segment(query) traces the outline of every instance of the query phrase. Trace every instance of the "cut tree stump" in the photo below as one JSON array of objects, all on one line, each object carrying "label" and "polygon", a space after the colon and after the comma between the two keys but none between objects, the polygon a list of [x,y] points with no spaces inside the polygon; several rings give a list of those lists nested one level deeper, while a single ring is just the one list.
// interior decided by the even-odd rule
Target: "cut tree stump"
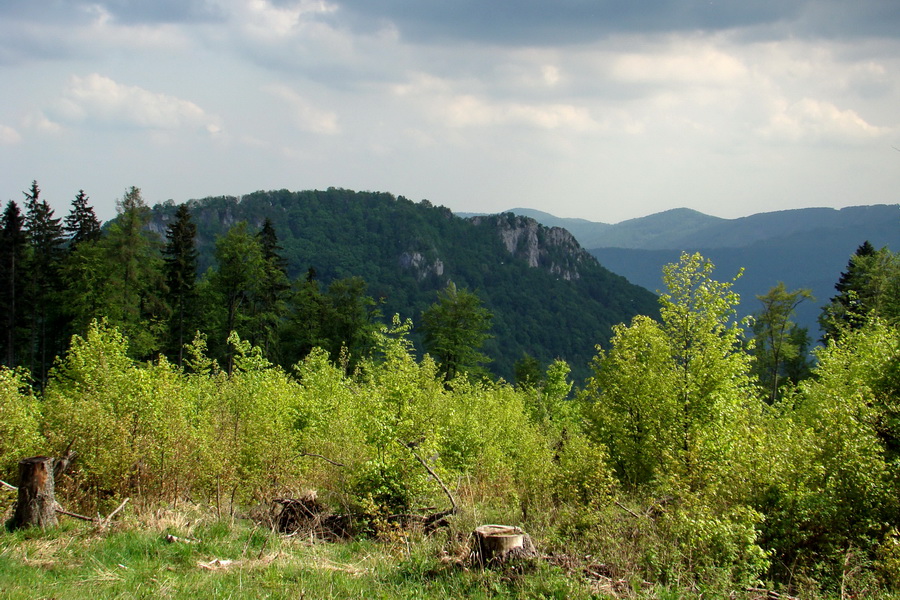
[{"label": "cut tree stump", "polygon": [[536,552],[529,536],[518,527],[490,524],[481,526],[475,529],[472,535],[473,543],[472,555],[473,561],[483,567],[494,564],[501,564],[513,558],[532,558],[536,556]]},{"label": "cut tree stump", "polygon": [[12,525],[13,529],[36,526],[41,528],[54,527],[58,524],[57,513],[58,504],[55,499],[54,467],[55,459],[51,457],[41,456],[36,456],[20,460],[19,465],[19,480],[18,495]]}]

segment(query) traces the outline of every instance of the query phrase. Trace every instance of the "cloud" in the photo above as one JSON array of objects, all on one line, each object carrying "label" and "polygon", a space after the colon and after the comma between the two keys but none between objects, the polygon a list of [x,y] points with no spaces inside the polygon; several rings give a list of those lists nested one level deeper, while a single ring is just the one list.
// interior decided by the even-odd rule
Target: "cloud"
[{"label": "cloud", "polygon": [[537,45],[553,44],[566,45],[595,41],[615,32],[665,32],[726,29],[774,23],[794,15],[802,4],[803,0],[758,0],[751,2],[720,0],[651,0],[643,2],[624,2],[589,0],[557,0],[551,3],[544,0],[457,0],[450,2],[443,0],[341,0],[340,6],[358,17],[361,23],[387,19],[395,23],[405,38],[424,43],[441,42],[450,39],[482,40],[491,43]]},{"label": "cloud", "polygon": [[303,131],[320,134],[335,134],[340,132],[338,115],[334,112],[317,108],[301,95],[284,85],[273,85],[266,88],[266,91],[286,102],[290,108],[292,120]]},{"label": "cloud", "polygon": [[173,130],[178,129],[202,129],[212,133],[220,131],[216,118],[206,114],[201,108],[192,102],[168,95],[149,91],[140,87],[121,84],[95,73],[84,77],[72,76],[55,111],[58,120],[70,123],[87,122],[117,127],[131,127],[143,129]]},{"label": "cloud", "polygon": [[13,145],[19,143],[22,139],[20,134],[13,128],[3,124],[0,124],[0,145]]},{"label": "cloud", "polygon": [[842,110],[832,103],[809,98],[805,98],[790,104],[783,101],[778,103],[768,125],[760,131],[764,137],[794,141],[802,141],[807,140],[852,143],[869,140],[885,134],[887,130],[868,123],[856,111],[848,109]]}]

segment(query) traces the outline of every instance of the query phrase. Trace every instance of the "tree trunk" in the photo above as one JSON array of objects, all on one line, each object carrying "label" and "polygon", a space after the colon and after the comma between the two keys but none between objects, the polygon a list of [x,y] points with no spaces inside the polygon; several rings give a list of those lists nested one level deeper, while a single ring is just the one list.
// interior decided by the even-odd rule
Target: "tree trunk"
[{"label": "tree trunk", "polygon": [[54,493],[54,457],[36,456],[20,460],[19,465],[19,484],[18,495],[12,525],[13,529],[35,526],[43,528],[57,526],[57,504]]}]

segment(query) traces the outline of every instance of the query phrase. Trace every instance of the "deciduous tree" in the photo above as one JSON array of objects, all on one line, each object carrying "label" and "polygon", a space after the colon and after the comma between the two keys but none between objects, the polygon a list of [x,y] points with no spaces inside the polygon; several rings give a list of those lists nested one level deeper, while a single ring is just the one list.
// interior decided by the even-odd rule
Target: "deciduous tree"
[{"label": "deciduous tree", "polygon": [[763,306],[760,312],[756,313],[752,328],[755,335],[754,358],[754,370],[767,392],[769,403],[774,403],[779,395],[779,389],[783,382],[793,380],[795,384],[804,374],[808,374],[811,367],[811,361],[808,355],[809,341],[806,329],[799,327],[791,321],[797,306],[805,300],[813,300],[811,290],[801,289],[791,292],[787,291],[783,282],[780,282],[765,294],[756,296]]},{"label": "deciduous tree", "polygon": [[424,342],[426,350],[433,355],[440,364],[441,370],[448,382],[462,372],[483,373],[483,365],[491,360],[481,352],[482,345],[490,336],[492,314],[484,307],[477,295],[465,289],[458,289],[452,281],[443,290],[439,291],[437,301],[422,313],[421,329],[424,333]]}]

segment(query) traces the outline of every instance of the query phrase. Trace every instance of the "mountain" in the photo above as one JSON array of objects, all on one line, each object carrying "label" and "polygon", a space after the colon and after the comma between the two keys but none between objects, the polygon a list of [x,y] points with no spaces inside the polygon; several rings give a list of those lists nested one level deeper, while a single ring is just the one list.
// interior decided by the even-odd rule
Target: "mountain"
[{"label": "mountain", "polygon": [[[858,246],[867,240],[877,247],[900,249],[900,205],[872,205],[839,209],[813,208],[769,212],[736,219],[720,219],[687,209],[676,209],[613,225],[576,220],[578,239],[605,267],[650,290],[662,288],[661,271],[664,264],[677,261],[681,251],[699,251],[717,266],[717,277],[723,280],[732,278],[741,268],[746,269],[734,288],[742,297],[741,314],[749,314],[760,309],[755,296],[765,293],[780,280],[790,289],[810,288],[818,301],[802,303],[798,310],[798,323],[808,327],[813,338],[817,337],[819,308],[834,295],[834,285]],[[521,211],[548,225],[565,226],[569,219],[546,218],[531,211]]]},{"label": "mountain", "polygon": [[[568,360],[576,377],[585,377],[596,345],[608,341],[613,324],[629,321],[635,314],[658,314],[656,296],[603,267],[565,229],[543,226],[532,218],[510,214],[458,218],[449,209],[388,194],[330,188],[324,191],[260,191],[240,197],[218,197],[189,201],[188,206],[197,225],[201,272],[213,264],[214,241],[237,222],[244,221],[258,229],[267,217],[273,222],[292,279],[305,275],[312,266],[324,285],[338,278],[360,276],[368,283],[368,294],[378,300],[387,321],[395,313],[416,323],[448,281],[476,292],[493,315],[493,336],[484,349],[494,362],[490,366],[499,375],[511,380],[514,364],[525,352],[546,363],[558,357]],[[152,208],[151,228],[163,236],[178,207],[169,202]]]}]

